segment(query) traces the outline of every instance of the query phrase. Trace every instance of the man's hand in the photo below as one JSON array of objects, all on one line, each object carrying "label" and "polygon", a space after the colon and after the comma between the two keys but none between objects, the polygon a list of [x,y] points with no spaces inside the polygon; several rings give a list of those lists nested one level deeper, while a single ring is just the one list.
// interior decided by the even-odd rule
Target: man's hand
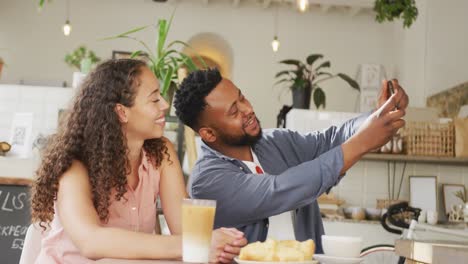
[{"label": "man's hand", "polygon": [[213,231],[212,240],[212,245],[210,257],[210,262],[217,263],[219,262],[224,263],[231,263],[234,257],[238,255],[241,248],[247,244],[247,241],[244,236],[244,233],[234,228],[220,228]]},{"label": "man's hand", "polygon": [[[395,100],[396,104],[397,109],[407,110],[406,109],[409,103],[409,99],[408,96],[404,90],[399,84],[397,79],[395,79],[391,80],[394,90],[396,96]],[[381,89],[379,93],[379,96],[377,105],[377,109],[378,109],[383,106],[390,97],[391,96],[390,92],[388,88],[388,81],[383,79]]]},{"label": "man's hand", "polygon": [[[396,93],[389,98],[383,105],[367,118],[356,133],[342,145],[344,164],[340,174],[343,174],[363,156],[363,155],[372,150],[378,148],[387,143],[400,128],[404,126],[405,122],[402,118],[405,114],[405,109],[407,105],[407,99],[403,101],[402,93],[400,91],[400,96]],[[397,105],[397,102],[402,103],[404,107]],[[400,101],[396,100],[400,97]]]}]

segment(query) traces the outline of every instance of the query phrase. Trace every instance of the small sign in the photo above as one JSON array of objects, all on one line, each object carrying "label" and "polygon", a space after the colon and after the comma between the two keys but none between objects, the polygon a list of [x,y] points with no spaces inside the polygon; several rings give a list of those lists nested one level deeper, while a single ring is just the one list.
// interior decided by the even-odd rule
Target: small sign
[{"label": "small sign", "polygon": [[28,158],[32,151],[32,135],[33,117],[33,113],[16,113],[13,118],[10,134],[10,138],[9,142],[11,146],[11,149],[9,153],[8,152],[9,156],[14,156],[22,158]]}]

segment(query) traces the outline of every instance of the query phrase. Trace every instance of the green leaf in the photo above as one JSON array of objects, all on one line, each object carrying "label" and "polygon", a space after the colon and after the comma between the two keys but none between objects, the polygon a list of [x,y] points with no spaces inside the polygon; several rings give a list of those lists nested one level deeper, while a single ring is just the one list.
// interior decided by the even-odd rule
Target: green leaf
[{"label": "green leaf", "polygon": [[291,65],[294,65],[298,67],[301,67],[302,64],[303,63],[298,60],[289,59],[287,60],[283,60],[279,62],[279,63]]},{"label": "green leaf", "polygon": [[314,103],[317,109],[319,109],[322,104],[324,109],[326,106],[326,97],[324,92],[321,88],[317,86],[313,91],[313,97]]},{"label": "green leaf", "polygon": [[[166,28],[166,33],[165,31],[166,39],[168,35],[172,24],[173,18],[174,18],[176,9],[174,9],[172,13]],[[166,40],[165,38],[164,42],[164,44]]]},{"label": "green leaf", "polygon": [[338,76],[345,81],[353,88],[359,91],[360,91],[360,89],[359,85],[355,80],[351,78],[347,75],[342,73],[338,73],[337,76]]},{"label": "green leaf", "polygon": [[[166,47],[169,48],[176,44],[180,44],[188,48],[193,50],[193,48],[188,44],[182,41],[177,40],[172,42]],[[200,63],[203,67],[204,68],[208,68],[207,64],[205,62],[201,56],[197,53],[195,51],[195,56]]]},{"label": "green leaf", "polygon": [[322,68],[329,68],[331,65],[330,61],[326,61],[324,62],[318,66],[315,70],[317,71]]},{"label": "green leaf", "polygon": [[330,73],[328,72],[319,72],[315,75],[320,76],[325,75],[329,77],[334,76]]},{"label": "green leaf", "polygon": [[149,26],[143,26],[141,27],[135,28],[133,29],[118,35],[115,37],[125,37],[129,35],[130,34],[138,32],[147,28]]},{"label": "green leaf", "polygon": [[313,55],[309,55],[306,60],[307,64],[311,66],[312,66],[313,63],[318,59],[323,58],[323,55],[321,54],[311,54]]},{"label": "green leaf", "polygon": [[158,40],[157,51],[158,57],[161,57],[163,52],[164,46],[165,41],[166,41],[168,31],[167,30],[167,21],[164,19],[160,19],[158,22],[158,32],[159,32],[158,36]]},{"label": "green leaf", "polygon": [[131,57],[132,59],[139,56],[139,55],[143,53],[143,51],[139,50],[135,51],[130,55],[130,59]]},{"label": "green leaf", "polygon": [[173,74],[174,74],[174,68],[170,66],[168,66],[168,71],[165,73],[164,78],[163,85],[161,89],[161,94],[165,96],[168,90],[169,89]]},{"label": "green leaf", "polygon": [[208,66],[202,57],[197,53],[195,55],[197,59],[203,67],[205,69],[209,68],[208,67]]},{"label": "green leaf", "polygon": [[179,40],[175,40],[175,41],[170,42],[167,47],[168,48],[169,48],[176,44],[180,44],[188,48],[190,48],[192,47],[188,44],[184,42]]},{"label": "green leaf", "polygon": [[170,57],[170,61],[171,61],[173,68],[174,66],[174,71],[176,74],[173,75],[177,75],[177,73],[178,69],[182,66],[184,65],[177,63],[177,61],[174,57]]},{"label": "green leaf", "polygon": [[149,66],[150,70],[154,73],[157,78],[160,79],[160,76],[158,76],[156,70],[155,69],[155,65],[152,63],[150,63]]},{"label": "green leaf", "polygon": [[180,53],[181,57],[183,57],[184,61],[183,63],[187,66],[190,72],[195,71],[199,68],[194,64],[194,63],[192,59],[188,56],[182,53]]},{"label": "green leaf", "polygon": [[285,70],[283,71],[278,72],[275,76],[275,78],[277,78],[283,75],[287,75],[286,74],[288,75],[292,72],[294,71]]},{"label": "green leaf", "polygon": [[147,28],[149,26],[144,26],[136,28],[135,28],[126,32],[119,34],[115,36],[107,37],[99,39],[97,39],[101,41],[104,40],[111,40],[119,38],[124,38],[128,37],[128,35],[142,30]]},{"label": "green leaf", "polygon": [[162,61],[163,63],[168,56],[169,58],[169,55],[176,53],[176,54],[180,53],[178,51],[171,49],[173,50],[168,50],[167,52],[167,50],[160,56],[158,62],[158,66]]}]

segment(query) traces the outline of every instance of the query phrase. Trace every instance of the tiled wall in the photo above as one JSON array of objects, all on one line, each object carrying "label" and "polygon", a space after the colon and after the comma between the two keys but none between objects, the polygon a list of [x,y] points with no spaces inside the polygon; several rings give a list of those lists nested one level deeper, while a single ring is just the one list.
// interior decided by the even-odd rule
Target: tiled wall
[{"label": "tiled wall", "polygon": [[57,128],[58,115],[59,109],[66,109],[75,90],[71,88],[13,85],[0,84],[0,141],[8,141],[9,139],[12,120],[15,112],[33,112],[34,116],[33,127],[33,139],[38,133],[49,134]]},{"label": "tiled wall", "polygon": [[[338,186],[333,189],[333,193],[346,201],[347,205],[367,207],[376,207],[376,199],[383,199],[388,198],[388,177],[387,162],[381,161],[364,161],[359,162],[350,169],[341,181]],[[439,189],[441,184],[447,183],[454,184],[461,184],[468,185],[468,164],[465,166],[458,166],[434,164],[408,163],[405,171],[405,175],[402,186],[400,195],[400,199],[409,200],[409,176],[438,176]],[[395,194],[397,191],[403,167],[403,163],[399,161],[396,165],[396,181]],[[442,195],[439,190],[439,201],[441,201]],[[393,170],[393,165],[391,164],[389,169]],[[438,207],[441,208],[441,202]]]}]

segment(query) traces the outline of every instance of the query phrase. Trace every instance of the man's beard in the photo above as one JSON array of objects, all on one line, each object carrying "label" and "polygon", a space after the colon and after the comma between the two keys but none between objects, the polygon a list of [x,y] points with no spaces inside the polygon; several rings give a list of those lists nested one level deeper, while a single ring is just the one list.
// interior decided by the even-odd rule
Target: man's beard
[{"label": "man's beard", "polygon": [[241,136],[233,136],[223,132],[219,131],[218,130],[218,135],[222,142],[227,145],[236,146],[253,146],[262,136],[262,131],[259,120],[257,119],[258,124],[259,128],[259,133],[256,135],[250,135],[246,133],[245,133]]}]

